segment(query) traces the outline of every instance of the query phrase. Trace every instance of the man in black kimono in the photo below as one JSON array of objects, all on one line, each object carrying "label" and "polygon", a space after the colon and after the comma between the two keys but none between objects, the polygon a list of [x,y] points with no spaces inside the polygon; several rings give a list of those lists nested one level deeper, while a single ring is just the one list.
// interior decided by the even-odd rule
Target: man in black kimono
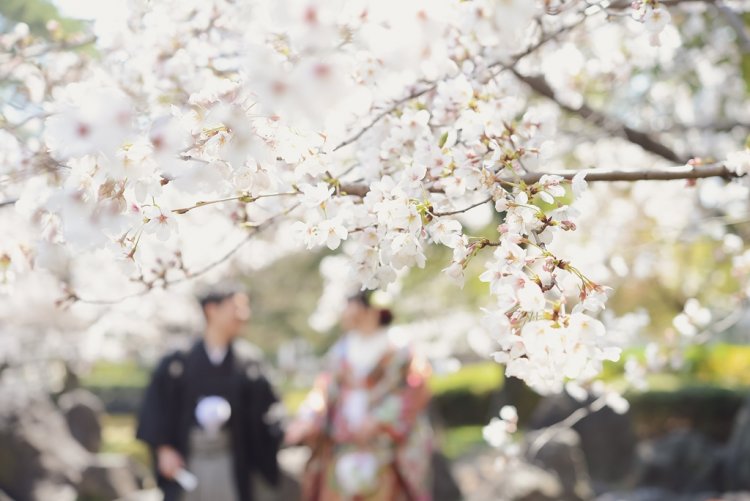
[{"label": "man in black kimono", "polygon": [[[179,351],[165,356],[158,365],[146,392],[139,417],[137,437],[147,443],[151,449],[158,483],[167,501],[201,500],[210,501],[254,501],[253,479],[262,478],[271,485],[278,484],[279,470],[276,457],[283,433],[272,409],[277,405],[277,397],[263,373],[259,353],[251,344],[236,339],[249,319],[251,313],[248,296],[239,289],[215,290],[200,299],[206,321],[205,334],[187,351]],[[175,479],[184,476],[184,469],[197,476],[197,490],[186,493]]]}]

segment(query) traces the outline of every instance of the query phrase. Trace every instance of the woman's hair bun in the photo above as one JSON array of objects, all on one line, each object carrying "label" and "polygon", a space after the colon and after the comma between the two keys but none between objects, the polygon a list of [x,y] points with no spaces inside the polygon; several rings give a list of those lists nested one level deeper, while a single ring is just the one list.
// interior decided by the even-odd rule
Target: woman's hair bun
[{"label": "woman's hair bun", "polygon": [[391,310],[386,308],[379,309],[379,324],[382,326],[386,326],[392,323],[394,318]]}]

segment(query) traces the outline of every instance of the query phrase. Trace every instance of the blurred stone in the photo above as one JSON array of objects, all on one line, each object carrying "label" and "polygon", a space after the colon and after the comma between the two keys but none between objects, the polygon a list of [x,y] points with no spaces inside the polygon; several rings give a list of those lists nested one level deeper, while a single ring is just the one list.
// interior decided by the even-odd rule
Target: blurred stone
[{"label": "blurred stone", "polygon": [[681,494],[665,489],[653,487],[654,488],[640,488],[632,490],[606,493],[596,498],[595,501],[750,501],[750,493],[736,492],[738,493],[726,493],[706,492],[687,494]]},{"label": "blurred stone", "polygon": [[721,489],[721,450],[719,446],[698,433],[688,430],[676,430],[663,437],[638,444],[638,463],[636,469],[636,485],[659,487],[681,493],[692,493],[710,491],[717,491]]},{"label": "blurred stone", "polygon": [[134,492],[138,491],[139,487],[131,462],[126,456],[115,454],[98,454],[93,457],[91,462],[84,471],[78,489],[81,496],[96,499],[110,500],[119,498]]},{"label": "blurred stone", "polygon": [[102,430],[101,419],[104,413],[104,406],[101,400],[91,392],[83,389],[76,389],[61,395],[58,400],[58,404],[68,424],[70,431],[74,438],[90,452],[95,453],[100,451],[102,440]]},{"label": "blurred stone", "polygon": [[54,482],[43,481],[35,484],[30,499],[41,501],[53,500],[56,501],[78,501],[78,494],[76,490],[73,486],[65,484],[61,484]]},{"label": "blurred stone", "polygon": [[497,481],[488,486],[491,489],[487,492],[480,492],[478,497],[471,497],[477,500],[487,500],[494,499],[506,501],[560,501],[563,497],[563,488],[555,474],[546,471],[534,465],[522,462],[514,462],[503,468],[497,477]]},{"label": "blurred stone", "polygon": [[16,501],[40,501],[57,500],[64,501],[70,497],[66,494],[71,490],[67,487],[79,484],[82,478],[82,474],[90,459],[90,455],[72,436],[62,415],[49,398],[40,395],[32,396],[0,392],[0,489]]},{"label": "blurred stone", "polygon": [[467,501],[559,501],[563,492],[562,486],[556,474],[548,472],[537,466],[527,463],[522,460],[515,460],[508,463],[498,463],[498,454],[493,450],[486,450],[465,456],[455,462],[453,470],[464,496]]},{"label": "blurred stone", "polygon": [[[636,438],[630,413],[618,414],[607,406],[582,418],[572,428],[580,435],[581,445],[591,479],[598,482],[615,483],[627,477],[634,466]],[[541,429],[557,424],[569,416],[578,409],[592,402],[578,402],[565,393],[543,398],[532,414],[529,426],[533,429]]]},{"label": "blurred stone", "polygon": [[559,499],[567,501],[583,501],[593,498],[593,492],[585,458],[580,446],[581,441],[578,433],[568,428],[555,429],[551,428],[530,433],[525,438],[525,455],[527,461],[557,475],[563,491]]},{"label": "blurred stone", "polygon": [[748,398],[736,417],[733,426],[730,438],[725,451],[724,482],[725,489],[737,491],[744,490],[750,490],[750,398]]},{"label": "blurred stone", "polygon": [[163,501],[163,496],[162,492],[158,489],[150,489],[148,490],[142,490],[131,493],[125,496],[120,498],[116,501]]},{"label": "blurred stone", "polygon": [[617,492],[607,493],[597,497],[595,501],[680,501],[680,495],[665,489],[657,488],[639,488],[639,489]]}]

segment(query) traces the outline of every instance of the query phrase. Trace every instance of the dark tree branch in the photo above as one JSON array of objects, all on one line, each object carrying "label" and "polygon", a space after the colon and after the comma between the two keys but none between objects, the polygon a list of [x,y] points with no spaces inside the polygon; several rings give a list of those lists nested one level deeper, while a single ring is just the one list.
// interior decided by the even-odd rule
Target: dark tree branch
[{"label": "dark tree branch", "polygon": [[726,19],[728,23],[735,32],[737,36],[737,39],[740,50],[743,54],[750,54],[750,37],[745,28],[745,24],[741,16],[731,8],[721,3],[716,3],[715,6]]},{"label": "dark tree branch", "polygon": [[742,177],[721,163],[702,166],[693,166],[689,165],[656,169],[634,170],[621,170],[589,169],[539,173],[529,173],[521,176],[525,183],[536,183],[544,174],[557,175],[567,179],[571,179],[580,172],[586,172],[585,180],[589,182],[600,181],[612,182],[617,181],[635,182],[644,180],[651,181],[657,181],[699,179],[717,177],[728,179]]},{"label": "dark tree branch", "polygon": [[[436,89],[438,81],[426,82],[426,87],[414,90],[404,97],[396,101],[390,106],[379,113],[365,126],[356,133],[335,146],[332,151],[336,151],[356,141],[382,119],[396,110],[402,105]],[[537,42],[532,44],[522,51],[510,57],[510,66],[517,64],[520,60],[528,56],[533,53],[544,45],[583,23],[587,17],[585,14],[576,21],[560,28],[552,33],[544,34]],[[507,69],[502,61],[495,61],[486,67],[490,69],[494,68],[498,66],[503,66],[502,71]]]},{"label": "dark tree branch", "polygon": [[[569,180],[582,171],[586,173],[586,182],[608,182],[623,181],[627,182],[644,181],[659,181],[700,179],[718,177],[728,179],[743,177],[720,163],[701,166],[686,165],[655,169],[635,169],[631,170],[611,169],[583,169],[543,172],[531,172],[520,175],[520,179],[527,184],[537,183],[543,175],[556,175]],[[366,195],[369,190],[369,186],[362,184],[342,184],[340,188],[343,194],[362,197]],[[514,181],[518,178],[505,178],[498,176],[498,181]],[[441,189],[432,189],[432,191],[441,193]],[[448,212],[435,215],[448,215]]]},{"label": "dark tree branch", "polygon": [[[658,2],[662,5],[669,7],[673,7],[677,6],[681,4],[698,3],[715,4],[717,0],[661,0]],[[620,10],[629,9],[633,3],[632,0],[617,0],[610,5],[608,9],[616,10]]]},{"label": "dark tree branch", "polygon": [[537,93],[551,100],[567,112],[577,115],[606,130],[613,134],[620,136],[650,152],[670,161],[679,164],[686,163],[688,159],[679,155],[667,146],[653,138],[650,134],[630,127],[607,115],[592,108],[585,103],[576,108],[562,102],[548,83],[543,75],[533,76],[522,75],[514,68],[510,68],[514,75],[526,84]]}]

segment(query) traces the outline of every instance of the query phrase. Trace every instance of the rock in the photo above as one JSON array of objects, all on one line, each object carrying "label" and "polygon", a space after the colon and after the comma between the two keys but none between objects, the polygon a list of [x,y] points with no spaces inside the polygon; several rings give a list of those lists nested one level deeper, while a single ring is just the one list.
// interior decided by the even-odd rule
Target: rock
[{"label": "rock", "polygon": [[655,488],[640,488],[626,491],[605,493],[595,499],[595,501],[750,501],[750,493],[727,493],[705,492],[689,494],[681,494],[669,490],[653,487]]},{"label": "rock", "polygon": [[725,451],[724,486],[727,490],[733,491],[750,490],[750,398],[748,398],[740,410],[735,419],[729,441]]},{"label": "rock", "polygon": [[721,496],[722,501],[750,501],[750,492],[735,492],[731,493],[726,493]]},{"label": "rock", "polygon": [[556,474],[545,471],[541,468],[521,460],[515,460],[499,465],[497,460],[498,456],[495,451],[484,451],[461,458],[454,465],[454,471],[466,501],[559,501],[563,492],[562,486]]},{"label": "rock", "polygon": [[82,478],[82,474],[90,459],[90,454],[71,436],[64,418],[48,397],[39,395],[24,395],[20,392],[0,392],[0,489],[17,501],[46,501],[52,499],[63,501],[67,498],[68,486],[78,485]]},{"label": "rock", "polygon": [[74,438],[90,452],[95,453],[100,451],[102,440],[102,431],[101,418],[104,413],[104,406],[101,400],[92,393],[83,389],[77,389],[59,396],[58,404],[68,424],[70,431]]},{"label": "rock", "polygon": [[115,454],[98,454],[93,457],[91,462],[84,471],[78,489],[81,496],[93,499],[111,500],[116,499],[137,491],[139,487],[130,459],[123,455]]},{"label": "rock", "polygon": [[31,494],[31,499],[42,501],[50,500],[61,501],[78,501],[78,494],[76,490],[73,486],[65,484],[61,484],[54,482],[41,481],[41,482],[36,483]]},{"label": "rock", "polygon": [[501,471],[496,482],[491,486],[491,491],[478,497],[472,498],[478,500],[487,500],[494,499],[506,501],[561,501],[563,493],[562,486],[555,474],[546,471],[534,465],[522,462],[518,462],[510,464]]},{"label": "rock", "polygon": [[557,475],[563,491],[559,499],[567,501],[583,501],[593,498],[593,492],[585,458],[580,446],[580,438],[577,432],[568,428],[551,428],[530,433],[526,436],[524,449],[526,460],[533,464]]},{"label": "rock", "polygon": [[657,488],[641,488],[637,489],[619,492],[607,493],[597,497],[595,501],[682,501],[679,494],[670,491],[665,489]]},{"label": "rock", "polygon": [[[615,483],[624,479],[631,473],[634,462],[636,438],[632,420],[629,413],[617,415],[609,406],[588,415],[577,422],[572,427],[580,436],[581,446],[587,465],[590,477],[596,482]],[[530,428],[535,429],[545,428],[560,422],[577,410],[590,402],[578,402],[566,394],[543,398],[533,413],[530,422]]]},{"label": "rock", "polygon": [[679,493],[692,493],[708,491],[717,491],[721,489],[721,451],[720,447],[698,433],[687,430],[677,430],[657,439],[638,444],[638,464],[636,468],[636,485],[659,487]]},{"label": "rock", "polygon": [[142,490],[131,493],[123,497],[118,499],[117,501],[163,501],[163,493],[158,489],[150,489],[148,490]]},{"label": "rock", "polygon": [[462,493],[452,472],[450,462],[441,452],[437,451],[432,454],[433,499],[436,501],[457,501],[463,499]]}]

